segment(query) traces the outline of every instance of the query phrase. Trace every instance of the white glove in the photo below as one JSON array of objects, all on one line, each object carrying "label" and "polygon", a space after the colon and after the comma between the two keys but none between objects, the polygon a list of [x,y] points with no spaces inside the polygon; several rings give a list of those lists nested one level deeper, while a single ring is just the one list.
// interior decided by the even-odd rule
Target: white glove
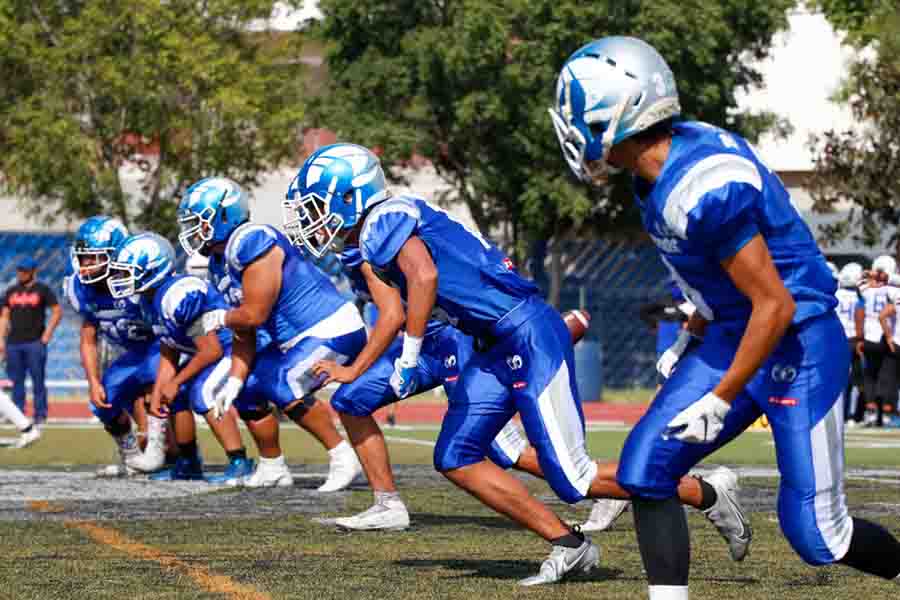
[{"label": "white glove", "polygon": [[664,351],[656,365],[657,370],[664,378],[669,378],[676,364],[689,345],[692,335],[687,329],[681,329],[674,344]]},{"label": "white glove", "polygon": [[229,376],[223,385],[214,393],[212,410],[214,419],[219,420],[223,418],[239,395],[244,385],[244,381],[237,377]]},{"label": "white glove", "polygon": [[670,436],[688,443],[709,443],[715,440],[724,427],[724,419],[732,407],[713,393],[709,392],[700,399],[682,411],[673,419],[669,422],[666,437]]},{"label": "white glove", "polygon": [[202,322],[202,327],[203,335],[225,328],[225,318],[227,311],[223,309],[217,309],[205,313],[201,316]]},{"label": "white glove", "polygon": [[418,360],[423,342],[423,338],[404,334],[402,355],[394,363],[394,370],[389,380],[391,387],[398,398],[403,399],[413,394],[418,384]]}]

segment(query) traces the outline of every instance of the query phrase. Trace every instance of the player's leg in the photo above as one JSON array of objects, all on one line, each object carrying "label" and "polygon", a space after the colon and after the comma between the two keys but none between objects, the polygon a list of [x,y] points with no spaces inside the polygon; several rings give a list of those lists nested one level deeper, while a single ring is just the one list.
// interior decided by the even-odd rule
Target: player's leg
[{"label": "player's leg", "polygon": [[843,488],[843,406],[839,396],[845,385],[849,356],[834,350],[843,333],[836,319],[822,319],[807,326],[799,335],[799,343],[796,349],[788,348],[784,356],[775,357],[780,365],[790,365],[794,369],[759,397],[759,403],[766,402],[766,412],[772,429],[781,479],[778,506],[779,518],[786,538],[803,560],[812,565],[823,565],[838,562],[886,579],[896,579],[900,573],[900,542],[881,526],[863,519],[850,517]]},{"label": "player's leg", "polygon": [[99,407],[89,402],[90,410],[100,421],[115,443],[119,454],[119,463],[99,468],[97,475],[103,477],[116,477],[136,473],[140,471],[131,465],[142,453],[132,427],[128,404],[133,395],[127,392],[131,371],[125,361],[115,360],[105,370],[101,383],[106,391],[106,400],[110,407]]},{"label": "player's leg", "polygon": [[10,421],[20,433],[20,437],[15,444],[15,448],[24,448],[38,440],[40,437],[40,430],[37,425],[33,424],[31,420],[26,417],[13,402],[5,391],[0,390],[0,415]]},{"label": "player's leg", "polygon": [[203,416],[228,458],[229,462],[223,474],[208,477],[207,481],[214,483],[224,483],[230,485],[242,485],[245,479],[252,474],[254,466],[253,460],[248,459],[246,449],[243,444],[237,422],[236,411],[229,410],[219,420],[214,417],[211,409],[214,404],[214,392],[223,385],[231,366],[230,353],[202,371],[187,384],[192,409],[195,413]]},{"label": "player's leg", "polygon": [[[621,453],[617,478],[620,485],[631,494],[638,543],[650,587],[651,598],[687,598],[687,585],[689,573],[690,542],[684,510],[677,496],[678,487],[684,477],[700,460],[731,440],[757,419],[761,412],[748,394],[738,395],[725,421],[725,428],[712,444],[693,444],[682,442],[667,434],[668,424],[677,414],[700,398],[717,384],[728,367],[735,350],[735,343],[725,341],[710,327],[703,343],[682,357],[678,368],[663,386],[646,413],[629,434]],[[740,510],[734,491],[723,486],[712,491],[716,499],[705,512],[729,544],[733,559],[745,557],[751,536],[749,522]]]},{"label": "player's leg", "polygon": [[[258,449],[259,457],[257,466],[253,473],[244,479],[244,486],[252,488],[275,487],[290,487],[294,482],[286,462],[280,444],[280,429],[278,420],[272,412],[270,404],[265,394],[265,387],[261,385],[260,375],[264,377],[270,372],[269,361],[273,360],[273,352],[279,354],[277,348],[269,347],[258,357],[254,367],[234,405],[238,415],[248,428]],[[263,370],[257,370],[261,364]]]},{"label": "player's leg", "polygon": [[193,413],[190,407],[191,402],[187,391],[183,390],[169,407],[171,428],[175,444],[178,449],[178,456],[171,467],[150,475],[149,479],[155,481],[191,480],[203,480],[203,469],[196,437],[196,426]]},{"label": "player's leg", "polygon": [[282,355],[280,364],[276,365],[271,377],[265,377],[264,385],[268,386],[268,397],[296,424],[309,432],[325,447],[329,455],[329,475],[318,491],[325,492],[339,491],[349,486],[355,478],[362,473],[362,468],[352,446],[342,438],[336,429],[327,405],[316,400],[314,394],[322,385],[323,378],[312,375],[312,367],[318,361],[324,359],[333,360],[341,364],[352,361],[366,343],[365,327],[360,324],[359,330],[327,340],[311,337],[301,341]]}]

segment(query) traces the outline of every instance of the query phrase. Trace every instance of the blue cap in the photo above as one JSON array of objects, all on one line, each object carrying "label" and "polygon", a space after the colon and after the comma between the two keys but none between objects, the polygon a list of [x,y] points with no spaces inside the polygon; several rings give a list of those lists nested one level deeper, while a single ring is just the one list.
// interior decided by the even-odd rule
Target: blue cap
[{"label": "blue cap", "polygon": [[28,271],[33,270],[37,268],[37,263],[34,258],[29,256],[21,260],[17,266],[17,270]]}]

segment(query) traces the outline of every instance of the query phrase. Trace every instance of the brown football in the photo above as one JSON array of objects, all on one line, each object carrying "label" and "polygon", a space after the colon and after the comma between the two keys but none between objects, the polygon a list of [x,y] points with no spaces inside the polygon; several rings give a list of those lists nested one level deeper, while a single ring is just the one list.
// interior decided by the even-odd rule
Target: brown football
[{"label": "brown football", "polygon": [[572,310],[563,314],[563,318],[568,328],[574,344],[581,340],[584,336],[589,328],[591,316],[586,310]]}]

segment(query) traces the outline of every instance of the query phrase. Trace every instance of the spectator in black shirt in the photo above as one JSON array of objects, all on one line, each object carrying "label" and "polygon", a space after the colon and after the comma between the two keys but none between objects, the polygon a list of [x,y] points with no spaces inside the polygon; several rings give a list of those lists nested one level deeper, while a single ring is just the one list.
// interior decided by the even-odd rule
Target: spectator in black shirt
[{"label": "spectator in black shirt", "polygon": [[[13,401],[23,412],[25,401],[25,382],[26,372],[31,374],[33,387],[34,421],[38,425],[46,420],[48,411],[45,372],[47,357],[47,347],[62,316],[62,310],[55,295],[48,286],[36,280],[35,274],[37,265],[33,258],[27,257],[17,267],[18,284],[11,287],[3,294],[0,312],[0,356],[6,354],[8,375],[13,382]],[[48,324],[46,324],[46,308],[51,308],[52,313]]]}]

